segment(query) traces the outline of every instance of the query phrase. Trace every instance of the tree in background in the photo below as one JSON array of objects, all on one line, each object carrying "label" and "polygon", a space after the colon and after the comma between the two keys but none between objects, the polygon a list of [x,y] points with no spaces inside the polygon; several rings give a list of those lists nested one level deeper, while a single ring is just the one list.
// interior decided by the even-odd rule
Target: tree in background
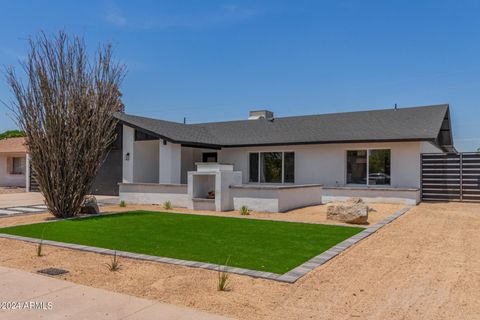
[{"label": "tree in background", "polygon": [[115,138],[116,122],[113,117],[114,113],[123,109],[119,88],[125,73],[125,67],[113,61],[111,45],[100,46],[93,59],[89,59],[84,40],[78,37],[71,37],[61,30],[57,36],[49,37],[43,32],[29,40],[30,51],[26,62],[21,65],[24,75],[24,82],[11,67],[7,71],[7,80],[15,98],[11,107],[17,119],[19,128],[26,133],[26,143],[31,157],[33,170],[49,211],[57,217],[71,217],[79,213],[85,197],[90,191],[97,173],[106,157],[108,149]]},{"label": "tree in background", "polygon": [[25,132],[18,130],[8,130],[0,134],[0,140],[9,138],[24,137],[26,136]]}]

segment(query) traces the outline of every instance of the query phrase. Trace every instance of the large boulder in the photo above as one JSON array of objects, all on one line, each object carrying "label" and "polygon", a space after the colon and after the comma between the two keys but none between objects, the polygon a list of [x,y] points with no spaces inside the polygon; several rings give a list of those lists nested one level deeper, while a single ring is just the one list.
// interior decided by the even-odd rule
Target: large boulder
[{"label": "large boulder", "polygon": [[99,214],[100,212],[96,198],[93,196],[86,196],[82,205],[80,213],[83,214]]},{"label": "large boulder", "polygon": [[352,198],[340,204],[331,205],[327,207],[327,220],[334,220],[348,223],[353,224],[368,224],[368,214],[369,210],[368,206],[364,203],[362,199],[358,198]]}]

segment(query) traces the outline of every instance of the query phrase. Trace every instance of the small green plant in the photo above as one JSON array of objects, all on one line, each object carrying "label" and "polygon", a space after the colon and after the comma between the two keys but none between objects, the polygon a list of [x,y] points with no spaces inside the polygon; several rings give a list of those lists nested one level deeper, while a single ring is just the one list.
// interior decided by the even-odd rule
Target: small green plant
[{"label": "small green plant", "polygon": [[42,231],[41,237],[39,242],[36,248],[36,253],[38,257],[44,256],[43,255],[43,251],[42,253],[43,247],[43,242],[45,230],[46,226],[45,226]]},{"label": "small green plant", "polygon": [[250,213],[250,211],[248,207],[244,205],[244,207],[243,205],[240,209],[240,214],[243,215],[249,215]]},{"label": "small green plant", "polygon": [[42,250],[43,248],[43,240],[40,240],[40,241],[37,246],[36,251],[37,256],[39,257],[43,256]]},{"label": "small green plant", "polygon": [[119,206],[122,207],[122,208],[127,206],[126,202],[123,200],[121,202],[120,200]]},{"label": "small green plant", "polygon": [[230,257],[226,261],[224,266],[219,266],[218,275],[217,290],[220,291],[228,291],[229,289],[229,278],[230,274],[226,271],[226,268],[228,265]]},{"label": "small green plant", "polygon": [[107,263],[107,266],[110,271],[114,272],[119,270],[120,269],[120,265],[118,256],[117,255],[115,250],[113,257],[111,259],[110,263]]},{"label": "small green plant", "polygon": [[171,201],[165,201],[163,205],[164,209],[169,210],[173,209],[172,208],[172,204]]}]

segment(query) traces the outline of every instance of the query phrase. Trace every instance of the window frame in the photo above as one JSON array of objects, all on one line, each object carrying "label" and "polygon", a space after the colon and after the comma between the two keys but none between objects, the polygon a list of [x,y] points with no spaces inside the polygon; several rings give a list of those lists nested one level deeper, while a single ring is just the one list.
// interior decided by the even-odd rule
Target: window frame
[{"label": "window frame", "polygon": [[[8,173],[10,175],[26,175],[26,159],[24,162],[24,157],[20,156],[10,156],[9,158],[10,163]],[[15,171],[15,159],[20,162],[20,168],[22,168],[25,170],[21,171]]]},{"label": "window frame", "polygon": [[[370,165],[370,151],[375,150],[390,150],[390,171],[391,171],[392,155],[392,148],[378,147],[376,148],[351,148],[345,149],[344,158],[344,173],[345,185],[352,186],[376,186],[383,187],[392,186],[391,172],[390,173],[390,183],[381,185],[372,185],[369,183]],[[348,151],[367,151],[366,164],[366,184],[348,183],[348,168],[347,170],[348,162]]]},{"label": "window frame", "polygon": [[[285,184],[291,184],[291,185],[295,184],[295,160],[296,156],[295,155],[295,151],[291,150],[273,150],[269,151],[248,151],[248,157],[247,161],[248,165],[248,183],[253,184],[268,184],[272,185]],[[282,172],[282,178],[280,183],[276,182],[261,182],[261,153],[280,153],[283,155],[281,156],[282,162],[281,166]],[[293,182],[285,182],[285,153],[293,153],[294,161],[294,167],[293,169],[294,173],[294,177]],[[250,181],[250,154],[258,154],[258,174],[258,182]]]}]

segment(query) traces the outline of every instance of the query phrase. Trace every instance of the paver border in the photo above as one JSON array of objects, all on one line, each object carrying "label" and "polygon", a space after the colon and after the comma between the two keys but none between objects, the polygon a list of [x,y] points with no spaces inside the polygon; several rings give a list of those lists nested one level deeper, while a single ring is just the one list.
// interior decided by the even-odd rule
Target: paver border
[{"label": "paver border", "polygon": [[[196,261],[184,260],[172,258],[148,255],[102,248],[62,242],[32,238],[0,233],[0,238],[10,239],[34,243],[40,243],[53,246],[107,255],[113,255],[140,260],[164,263],[205,269],[226,272],[288,283],[294,283],[309,272],[327,262],[360,241],[366,238],[378,230],[409,211],[414,206],[406,206],[380,222],[341,242],[284,274],[280,274],[215,264]],[[42,222],[44,223],[55,222],[56,220]],[[79,219],[87,217],[75,217],[72,219]]]}]

